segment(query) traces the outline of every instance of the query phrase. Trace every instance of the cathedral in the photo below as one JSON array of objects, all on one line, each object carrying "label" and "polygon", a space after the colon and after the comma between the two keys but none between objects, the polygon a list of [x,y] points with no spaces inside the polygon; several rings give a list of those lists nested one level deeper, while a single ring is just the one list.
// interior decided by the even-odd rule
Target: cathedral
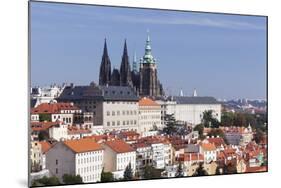
[{"label": "cathedral", "polygon": [[157,72],[157,68],[156,59],[152,55],[151,42],[148,34],[145,46],[145,51],[144,56],[140,59],[139,64],[139,70],[137,60],[135,53],[134,56],[132,66],[132,71],[130,65],[128,53],[126,40],[125,40],[122,58],[121,62],[120,69],[115,68],[111,71],[111,64],[110,59],[108,53],[106,39],[104,43],[104,48],[100,67],[99,80],[99,85],[104,86],[104,85],[119,86],[129,86],[133,88],[141,96],[148,96],[154,98],[164,96],[164,92],[163,87],[158,78]]}]

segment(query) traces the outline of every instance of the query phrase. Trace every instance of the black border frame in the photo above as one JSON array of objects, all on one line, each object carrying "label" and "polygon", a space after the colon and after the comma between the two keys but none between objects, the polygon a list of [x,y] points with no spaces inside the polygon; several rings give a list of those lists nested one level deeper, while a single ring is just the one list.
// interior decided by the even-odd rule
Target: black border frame
[{"label": "black border frame", "polygon": [[[180,177],[181,179],[188,178],[194,178],[220,176],[237,175],[241,175],[267,173],[269,172],[268,151],[269,151],[268,140],[269,142],[268,136],[269,138],[268,131],[268,111],[269,113],[268,104],[269,104],[268,99],[268,28],[269,30],[268,23],[268,15],[243,14],[235,13],[216,12],[200,11],[196,11],[180,9],[167,9],[159,8],[139,7],[129,6],[107,5],[96,4],[84,3],[60,2],[53,1],[35,0],[29,0],[28,3],[28,61],[28,86],[27,90],[28,94],[28,123],[28,163],[28,187],[32,187],[31,182],[30,176],[31,170],[30,163],[31,165],[30,150],[31,144],[30,135],[31,131],[30,126],[30,98],[31,76],[31,3],[35,3],[58,4],[72,5],[87,6],[106,7],[117,8],[129,8],[133,9],[154,10],[170,11],[179,12],[205,13],[212,14],[228,15],[245,16],[249,16],[262,17],[266,18],[266,71],[266,101],[267,107],[266,105],[267,112],[266,110],[267,128],[267,140],[266,138],[267,146],[267,156],[266,154],[267,166],[266,171],[256,172],[235,173],[231,174],[226,174],[199,176],[188,176]],[[91,182],[87,183],[67,184],[56,185],[46,186],[35,186],[38,187],[50,187],[61,186],[82,185],[105,184],[109,183],[110,184],[114,183],[127,182],[146,181],[153,180],[151,181],[165,179],[165,180],[169,179],[174,180],[179,178],[177,177],[164,177],[162,178],[145,179],[135,180],[127,180],[129,181],[120,180],[109,182]]]}]

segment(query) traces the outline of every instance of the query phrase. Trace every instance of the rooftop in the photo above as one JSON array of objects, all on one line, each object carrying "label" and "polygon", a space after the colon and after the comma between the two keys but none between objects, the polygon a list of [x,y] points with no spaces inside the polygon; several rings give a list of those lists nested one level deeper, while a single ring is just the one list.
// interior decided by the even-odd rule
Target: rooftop
[{"label": "rooftop", "polygon": [[138,101],[139,98],[131,87],[127,86],[98,86],[94,84],[92,84],[88,86],[66,86],[62,93],[59,97],[58,99],[59,101],[70,100],[80,100],[87,99],[100,100],[104,100],[123,101],[121,100],[130,101]]},{"label": "rooftop", "polygon": [[66,146],[76,153],[81,153],[85,152],[101,150],[103,149],[101,145],[95,142],[91,139],[81,139],[77,140],[68,140],[63,142]]},{"label": "rooftop", "polygon": [[34,113],[43,114],[48,114],[61,113],[61,110],[79,110],[79,108],[75,106],[71,103],[43,103],[34,108],[31,109],[31,113],[36,114]]},{"label": "rooftop", "polygon": [[133,148],[128,144],[125,142],[121,140],[114,140],[110,141],[106,141],[105,144],[106,145],[108,146],[113,150],[118,153],[125,153],[135,151],[134,148]]},{"label": "rooftop", "polygon": [[146,97],[144,97],[140,99],[139,102],[139,106],[160,106],[160,105],[151,99]]},{"label": "rooftop", "polygon": [[213,97],[209,97],[205,96],[207,97],[195,96],[196,97],[192,96],[191,97],[189,96],[172,96],[174,97],[170,97],[169,99],[174,101],[178,104],[222,104]]}]

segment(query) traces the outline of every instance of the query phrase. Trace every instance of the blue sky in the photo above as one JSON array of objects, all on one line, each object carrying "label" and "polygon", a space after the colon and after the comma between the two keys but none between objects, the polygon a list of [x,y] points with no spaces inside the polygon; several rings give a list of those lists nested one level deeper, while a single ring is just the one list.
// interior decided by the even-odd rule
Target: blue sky
[{"label": "blue sky", "polygon": [[99,65],[101,61],[104,40],[106,36],[112,67],[119,68],[123,49],[124,40],[126,37],[131,63],[135,50],[138,60],[144,53],[144,48],[147,32],[149,28],[152,44],[152,53],[157,60],[158,74],[167,94],[178,94],[181,88],[186,95],[191,95],[195,87],[199,96],[213,96],[221,99],[244,98],[251,98],[264,99],[266,95],[266,17],[217,14],[139,9],[78,5],[31,2],[31,82],[32,86],[44,86],[54,83],[60,84],[64,82],[87,85],[92,81],[98,82]]}]

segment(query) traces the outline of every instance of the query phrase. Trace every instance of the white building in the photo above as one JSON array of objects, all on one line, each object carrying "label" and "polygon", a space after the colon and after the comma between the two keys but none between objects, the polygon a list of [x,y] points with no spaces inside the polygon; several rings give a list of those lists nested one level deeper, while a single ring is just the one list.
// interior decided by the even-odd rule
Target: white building
[{"label": "white building", "polygon": [[66,124],[63,122],[57,121],[57,124],[52,125],[49,129],[49,137],[54,139],[58,141],[68,139],[68,128],[67,124]]},{"label": "white building", "polygon": [[152,152],[152,163],[155,168],[159,169],[163,169],[165,166],[165,158],[164,153],[165,155],[164,148],[164,144],[162,143],[154,143],[156,144],[151,144]]},{"label": "white building", "polygon": [[93,83],[88,86],[67,86],[62,93],[58,99],[58,101],[67,102],[74,102],[78,106],[84,111],[93,112],[94,120],[94,126],[103,126],[104,132],[125,130],[129,130],[138,131],[138,101],[139,99],[135,91],[131,87],[125,86],[98,86]]},{"label": "white building", "polygon": [[164,101],[160,102],[161,104],[162,123],[165,123],[163,115],[168,114],[174,114],[176,120],[186,124],[190,124],[194,126],[195,125],[200,124],[203,117],[203,112],[211,110],[213,113],[213,117],[217,118],[219,122],[221,119],[221,105],[215,98],[211,97],[206,97],[194,96],[190,97],[186,96],[173,96],[168,98]]},{"label": "white building", "polygon": [[135,143],[132,145],[135,150],[136,150],[136,170],[140,176],[141,174],[142,176],[145,166],[151,166],[152,164],[152,149],[150,145],[145,143]]},{"label": "white building", "polygon": [[59,121],[61,121],[69,125],[71,125],[74,123],[74,119],[76,115],[80,116],[81,113],[82,115],[82,110],[76,106],[72,103],[55,103],[51,102],[53,103],[43,103],[34,108],[31,109],[31,117],[35,117],[35,115],[39,115],[38,116],[45,114],[44,115],[49,117],[50,121],[54,122]]},{"label": "white building", "polygon": [[139,102],[139,127],[138,132],[143,136],[151,135],[149,133],[149,132],[155,130],[153,129],[158,129],[163,127],[161,123],[161,106],[154,101],[146,97],[142,98],[141,98]]},{"label": "white building", "polygon": [[57,176],[61,181],[64,174],[79,175],[81,176],[84,183],[100,181],[103,164],[104,151],[101,145],[97,143],[90,139],[81,139],[79,140],[70,140],[56,143],[46,154],[46,166],[49,171],[51,175]]},{"label": "white building", "polygon": [[112,172],[114,176],[114,178],[119,179],[123,178],[123,175],[126,168],[129,164],[130,162],[133,173],[135,173],[136,167],[136,153],[135,149],[125,142],[121,140],[114,140],[110,141],[107,141],[103,143],[104,149],[104,171],[107,172]]},{"label": "white building", "polygon": [[48,103],[54,101],[55,101],[56,98],[59,97],[59,96],[64,88],[64,84],[63,86],[52,85],[48,87],[37,87],[31,88],[31,95],[30,93],[31,101],[31,105],[32,107],[36,107],[41,104],[44,103]]}]

